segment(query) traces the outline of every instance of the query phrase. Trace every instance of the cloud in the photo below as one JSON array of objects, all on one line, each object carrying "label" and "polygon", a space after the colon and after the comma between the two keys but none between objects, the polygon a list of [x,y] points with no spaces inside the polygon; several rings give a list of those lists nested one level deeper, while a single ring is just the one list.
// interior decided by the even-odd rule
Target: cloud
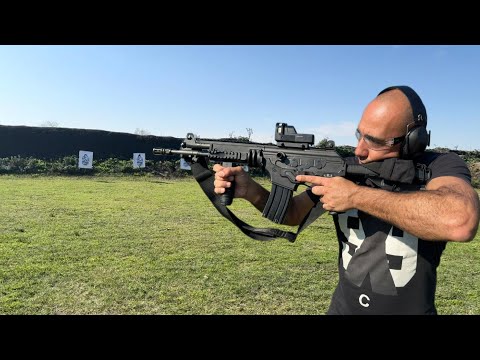
[{"label": "cloud", "polygon": [[275,144],[274,134],[257,134],[253,133],[251,137],[251,141],[261,143],[271,143]]},{"label": "cloud", "polygon": [[334,123],[324,123],[320,126],[315,128],[312,130],[315,136],[319,141],[325,138],[331,139],[335,139],[337,137],[352,136],[354,135],[357,124],[356,122],[350,122],[344,121],[346,122]]}]

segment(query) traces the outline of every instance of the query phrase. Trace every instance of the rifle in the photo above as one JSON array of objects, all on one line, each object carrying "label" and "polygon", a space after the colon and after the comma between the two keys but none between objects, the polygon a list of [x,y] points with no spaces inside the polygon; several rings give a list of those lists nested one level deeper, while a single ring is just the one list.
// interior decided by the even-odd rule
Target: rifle
[{"label": "rifle", "polygon": [[425,166],[416,166],[412,160],[390,159],[382,162],[367,164],[348,164],[342,156],[336,152],[334,141],[327,141],[323,147],[312,147],[314,140],[314,134],[298,134],[295,128],[285,123],[276,123],[275,138],[277,145],[246,142],[201,139],[189,132],[178,150],[158,148],[153,149],[153,155],[179,155],[192,165],[192,172],[207,196],[221,214],[233,222],[247,235],[258,240],[269,240],[273,237],[283,237],[293,242],[300,231],[312,222],[310,214],[305,218],[296,234],[275,229],[255,229],[244,223],[233,215],[226,207],[233,202],[234,183],[219,197],[213,191],[213,172],[209,170],[205,158],[213,163],[228,162],[247,165],[252,168],[261,168],[270,174],[272,188],[262,215],[272,221],[279,224],[283,223],[290,200],[300,184],[294,179],[298,175],[310,175],[328,177],[341,176],[353,180],[370,178],[381,187],[386,185],[385,180],[410,184],[417,182],[424,183],[431,176]]}]

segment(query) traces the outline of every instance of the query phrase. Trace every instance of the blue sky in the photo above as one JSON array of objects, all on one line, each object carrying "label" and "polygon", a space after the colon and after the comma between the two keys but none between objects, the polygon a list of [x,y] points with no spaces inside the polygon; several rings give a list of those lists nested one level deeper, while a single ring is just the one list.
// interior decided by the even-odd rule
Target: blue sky
[{"label": "blue sky", "polygon": [[314,133],[316,143],[326,137],[341,145],[356,145],[354,131],[365,107],[379,91],[390,85],[409,85],[418,92],[427,108],[428,128],[432,132],[431,146],[465,150],[480,149],[480,46],[399,45],[317,45],[313,46],[259,45],[252,46],[236,45],[129,46],[125,45],[95,46],[74,45],[34,46],[17,46],[1,45],[0,50],[0,124],[35,126],[56,123],[60,127],[94,129],[133,133],[139,128],[153,135],[183,137],[190,131],[204,138],[248,136],[247,128],[252,130],[252,141],[274,142],[275,122],[285,122],[294,126],[299,133]]}]

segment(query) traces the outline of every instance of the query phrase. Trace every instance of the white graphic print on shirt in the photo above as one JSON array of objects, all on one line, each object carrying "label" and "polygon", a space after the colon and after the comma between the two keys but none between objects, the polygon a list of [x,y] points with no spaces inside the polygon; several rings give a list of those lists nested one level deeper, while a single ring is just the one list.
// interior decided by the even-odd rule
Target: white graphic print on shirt
[{"label": "white graphic print on shirt", "polygon": [[[396,288],[406,286],[415,274],[417,265],[418,238],[408,233],[402,231],[392,226],[385,240],[385,249],[389,270]],[[362,245],[365,241],[366,237],[362,222],[358,215],[356,208],[349,211],[338,215],[338,221],[340,228],[348,242],[342,242],[343,247],[342,252],[343,267],[346,271],[350,262],[355,253]],[[368,261],[367,257],[364,261]],[[374,262],[371,266],[375,266]]]}]

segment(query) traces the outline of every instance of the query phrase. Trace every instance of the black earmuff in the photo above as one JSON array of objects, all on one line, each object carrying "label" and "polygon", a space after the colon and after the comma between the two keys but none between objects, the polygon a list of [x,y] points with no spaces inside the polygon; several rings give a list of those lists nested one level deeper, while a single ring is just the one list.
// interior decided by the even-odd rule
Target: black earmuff
[{"label": "black earmuff", "polygon": [[413,115],[413,119],[412,124],[408,127],[406,136],[401,148],[401,159],[412,159],[418,154],[423,152],[430,143],[430,136],[431,132],[426,130],[427,122],[427,116],[425,107],[419,95],[411,88],[407,86],[391,86],[381,91],[377,96],[383,93],[396,89],[400,90],[408,99],[412,109]]}]

